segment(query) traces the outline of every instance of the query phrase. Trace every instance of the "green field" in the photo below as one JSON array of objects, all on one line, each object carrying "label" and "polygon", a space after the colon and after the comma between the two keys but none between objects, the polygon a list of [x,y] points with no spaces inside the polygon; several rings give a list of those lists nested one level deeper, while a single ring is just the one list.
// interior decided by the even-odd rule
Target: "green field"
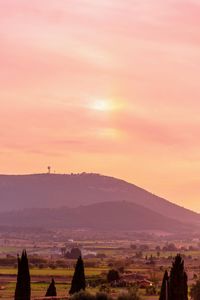
[{"label": "green field", "polygon": [[[32,298],[39,297],[43,297],[45,294],[52,276],[54,277],[56,282],[57,292],[58,296],[63,297],[67,296],[70,286],[71,279],[73,275],[74,269],[52,269],[48,268],[42,269],[35,268],[30,270],[32,282],[31,286],[32,294]],[[15,289],[16,279],[17,270],[13,268],[0,268],[0,278],[8,280],[5,283],[1,282],[0,286],[4,289],[0,291],[0,299],[10,300],[13,299]],[[91,277],[98,276],[108,271],[108,268],[86,268],[85,271],[87,278]],[[111,293],[116,295],[122,292],[122,289],[112,288]],[[142,296],[143,294],[144,299],[153,300],[157,300],[158,297],[145,297],[145,291],[141,290]],[[88,288],[88,292],[95,293],[100,290],[97,288]]]},{"label": "green field", "polygon": [[[71,277],[73,274],[74,273],[74,269],[49,269],[51,268],[40,269],[32,268],[34,269],[30,269],[30,272],[31,276],[39,276],[37,277],[47,276],[51,277],[62,276]],[[85,268],[85,273],[87,277],[93,276],[97,276],[102,274],[103,272],[107,272],[108,270],[108,268]],[[17,269],[11,268],[0,268],[0,276],[5,275],[16,275],[17,273]]]}]

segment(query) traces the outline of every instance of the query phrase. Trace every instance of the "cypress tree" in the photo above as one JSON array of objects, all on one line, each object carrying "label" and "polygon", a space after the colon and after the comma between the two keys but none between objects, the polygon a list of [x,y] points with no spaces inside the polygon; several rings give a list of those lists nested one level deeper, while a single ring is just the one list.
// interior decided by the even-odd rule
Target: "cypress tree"
[{"label": "cypress tree", "polygon": [[170,274],[169,285],[169,300],[188,300],[188,294],[187,275],[184,268],[184,261],[180,255],[179,253],[175,258],[173,262]]},{"label": "cypress tree", "polygon": [[30,300],[31,296],[30,276],[29,268],[28,259],[27,255],[26,250],[23,250],[21,257],[21,259],[18,255],[18,270],[16,287],[15,292],[15,300]]},{"label": "cypress tree", "polygon": [[56,298],[57,294],[56,287],[55,286],[55,282],[53,278],[47,290],[45,297],[54,297],[55,296]]},{"label": "cypress tree", "polygon": [[167,271],[165,271],[162,283],[160,294],[159,300],[168,300],[167,297],[168,299],[169,291],[169,276]]},{"label": "cypress tree", "polygon": [[74,274],[73,277],[71,285],[71,290],[70,288],[69,294],[72,295],[72,294],[80,292],[82,290],[84,291],[86,287],[85,275],[84,268],[84,264],[81,256],[80,256],[77,261]]}]

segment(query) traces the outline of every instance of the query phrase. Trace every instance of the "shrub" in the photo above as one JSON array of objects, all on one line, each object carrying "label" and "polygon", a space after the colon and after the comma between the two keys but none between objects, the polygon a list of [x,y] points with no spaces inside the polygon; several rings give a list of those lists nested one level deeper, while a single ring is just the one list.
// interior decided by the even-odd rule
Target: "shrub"
[{"label": "shrub", "polygon": [[200,299],[200,280],[196,280],[198,281],[196,283],[192,285],[190,295],[191,293],[191,299],[196,300]]},{"label": "shrub", "polygon": [[81,250],[78,248],[72,248],[71,251],[66,253],[65,256],[66,258],[71,259],[78,259],[81,255]]},{"label": "shrub", "polygon": [[97,293],[96,296],[96,300],[111,300],[112,298],[106,293]]},{"label": "shrub", "polygon": [[95,296],[94,296],[87,292],[82,291],[78,293],[77,293],[70,297],[70,300],[95,300]]},{"label": "shrub", "polygon": [[113,269],[109,271],[107,275],[107,280],[110,284],[111,283],[115,281],[118,281],[120,279],[119,272],[116,270]]},{"label": "shrub", "polygon": [[157,291],[155,286],[150,286],[146,288],[146,295],[148,296],[157,295]]},{"label": "shrub", "polygon": [[81,292],[74,294],[71,298],[70,296],[70,300],[112,300],[112,299],[108,294],[104,293],[97,293],[96,296],[93,295],[87,292],[81,291]]},{"label": "shrub", "polygon": [[106,285],[104,284],[100,286],[99,291],[105,293],[109,294],[110,292],[110,288]]},{"label": "shrub", "polygon": [[128,293],[121,294],[118,298],[118,300],[142,300],[141,296],[137,288],[135,288],[131,289]]}]

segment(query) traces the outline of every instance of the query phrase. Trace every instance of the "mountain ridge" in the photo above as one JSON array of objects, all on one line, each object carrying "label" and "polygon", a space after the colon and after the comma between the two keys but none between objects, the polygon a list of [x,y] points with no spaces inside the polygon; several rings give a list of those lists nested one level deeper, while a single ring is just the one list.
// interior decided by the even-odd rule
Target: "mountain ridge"
[{"label": "mountain ridge", "polygon": [[62,206],[67,206],[76,208],[82,205],[87,205],[104,202],[112,202],[125,201],[134,203],[164,216],[168,216],[172,219],[180,221],[185,221],[189,223],[200,223],[200,215],[190,210],[177,205],[163,198],[157,196],[135,185],[119,179],[94,173],[82,173],[80,174],[41,174],[19,175],[0,175],[0,212],[28,208],[43,208],[47,207],[52,208],[58,208]]},{"label": "mountain ridge", "polygon": [[37,227],[53,229],[59,228],[72,229],[82,229],[100,231],[150,231],[148,232],[161,231],[169,234],[183,232],[190,232],[199,229],[190,224],[185,224],[168,217],[165,217],[148,209],[134,203],[123,201],[118,201],[116,202],[105,202],[92,204],[75,208],[64,207],[58,208],[44,208],[26,209],[18,211],[9,212],[0,214],[0,226],[7,226],[32,228]]}]

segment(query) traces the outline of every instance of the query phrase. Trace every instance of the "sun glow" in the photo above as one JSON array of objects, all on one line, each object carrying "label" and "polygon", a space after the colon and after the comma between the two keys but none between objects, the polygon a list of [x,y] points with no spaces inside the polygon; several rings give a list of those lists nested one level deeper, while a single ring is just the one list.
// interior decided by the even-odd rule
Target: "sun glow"
[{"label": "sun glow", "polygon": [[109,111],[113,109],[113,105],[112,105],[111,101],[103,99],[99,99],[101,100],[96,100],[90,105],[92,109],[98,111],[105,112]]}]

